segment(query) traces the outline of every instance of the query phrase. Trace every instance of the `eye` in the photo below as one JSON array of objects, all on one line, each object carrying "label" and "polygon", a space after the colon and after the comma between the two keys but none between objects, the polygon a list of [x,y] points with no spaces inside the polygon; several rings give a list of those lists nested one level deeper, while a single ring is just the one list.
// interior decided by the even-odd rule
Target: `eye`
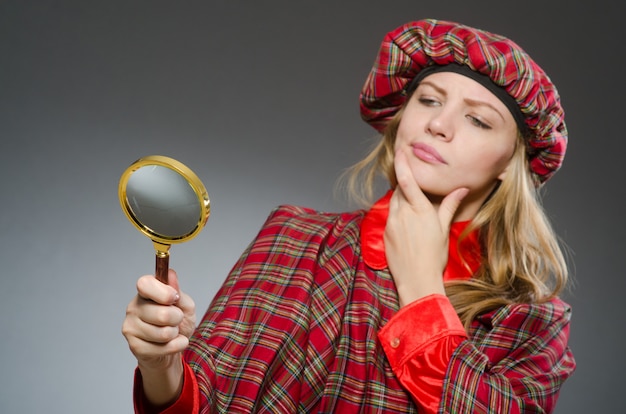
[{"label": "eye", "polygon": [[434,98],[425,96],[421,96],[419,97],[418,98],[418,102],[426,106],[436,106],[440,104],[439,101]]},{"label": "eye", "polygon": [[473,125],[474,125],[482,129],[490,130],[492,127],[479,119],[479,118],[469,115],[467,115],[467,117]]}]

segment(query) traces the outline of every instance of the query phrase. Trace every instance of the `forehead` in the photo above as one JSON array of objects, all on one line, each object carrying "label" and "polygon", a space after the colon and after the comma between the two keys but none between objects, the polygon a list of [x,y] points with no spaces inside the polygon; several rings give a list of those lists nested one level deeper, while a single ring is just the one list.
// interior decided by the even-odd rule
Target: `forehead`
[{"label": "forehead", "polygon": [[504,103],[493,93],[479,82],[466,76],[457,73],[444,71],[431,74],[422,79],[417,87],[430,86],[447,95],[469,95],[473,97],[491,102],[497,101],[500,105],[504,107]]},{"label": "forehead", "polygon": [[429,93],[435,92],[442,95],[447,99],[457,99],[462,101],[472,107],[484,107],[496,112],[507,123],[515,121],[510,109],[500,98],[489,89],[479,82],[471,78],[459,73],[442,71],[434,73],[425,77],[420,82],[416,91],[425,91]]}]

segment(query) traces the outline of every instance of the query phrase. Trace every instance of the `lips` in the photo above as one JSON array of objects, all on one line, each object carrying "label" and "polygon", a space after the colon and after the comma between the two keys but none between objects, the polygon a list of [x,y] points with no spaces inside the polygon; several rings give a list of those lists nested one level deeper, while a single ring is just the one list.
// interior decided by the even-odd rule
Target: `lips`
[{"label": "lips", "polygon": [[415,143],[411,145],[413,154],[418,158],[428,163],[447,164],[441,155],[432,147],[426,144],[422,143]]}]

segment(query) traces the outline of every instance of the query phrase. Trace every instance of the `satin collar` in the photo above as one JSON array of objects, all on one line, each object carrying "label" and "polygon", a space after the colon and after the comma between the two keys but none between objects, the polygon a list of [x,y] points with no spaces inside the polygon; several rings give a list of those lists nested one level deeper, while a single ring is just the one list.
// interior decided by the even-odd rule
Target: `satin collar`
[{"label": "satin collar", "polygon": [[[381,270],[387,268],[387,263],[383,236],[389,211],[389,202],[394,190],[389,190],[381,199],[376,202],[366,214],[361,225],[361,239],[363,259],[368,266],[376,270]],[[469,225],[470,221],[464,221],[451,223],[449,242],[449,253],[448,262],[443,274],[444,281],[455,279],[470,279],[479,267],[481,258],[477,230],[473,231],[465,238],[457,249],[458,238],[465,228]],[[464,263],[459,254],[459,250],[463,252]]]}]

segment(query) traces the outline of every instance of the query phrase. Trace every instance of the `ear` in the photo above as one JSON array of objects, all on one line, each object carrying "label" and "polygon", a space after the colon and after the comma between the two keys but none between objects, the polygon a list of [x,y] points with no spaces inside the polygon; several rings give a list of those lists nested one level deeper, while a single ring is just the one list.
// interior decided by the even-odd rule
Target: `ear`
[{"label": "ear", "polygon": [[503,181],[505,177],[510,166],[510,164],[504,168],[504,169],[497,177],[497,178],[499,181]]}]

